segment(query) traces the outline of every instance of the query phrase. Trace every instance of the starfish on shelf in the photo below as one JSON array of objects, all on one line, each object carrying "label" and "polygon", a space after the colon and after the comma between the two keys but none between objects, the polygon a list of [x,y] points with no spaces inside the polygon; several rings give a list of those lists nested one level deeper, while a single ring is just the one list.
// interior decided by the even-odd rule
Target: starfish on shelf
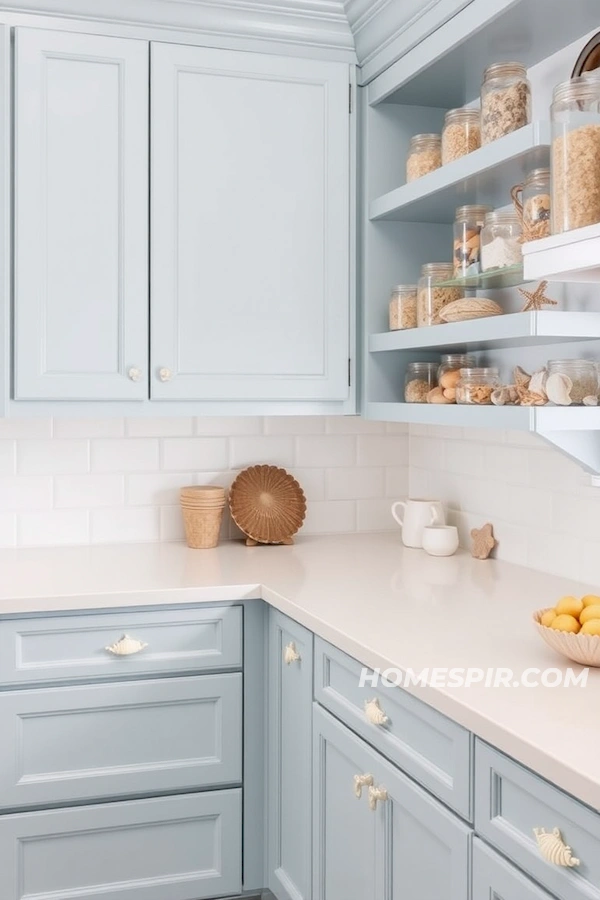
[{"label": "starfish on shelf", "polygon": [[558,305],[556,301],[545,296],[545,291],[548,285],[548,281],[543,281],[538,284],[534,291],[528,291],[523,288],[517,288],[526,301],[524,308],[523,306],[522,312],[533,310],[541,310],[544,305]]},{"label": "starfish on shelf", "polygon": [[488,558],[492,551],[498,543],[493,535],[493,527],[489,522],[480,529],[471,529],[472,547],[471,553],[474,558],[483,560]]}]

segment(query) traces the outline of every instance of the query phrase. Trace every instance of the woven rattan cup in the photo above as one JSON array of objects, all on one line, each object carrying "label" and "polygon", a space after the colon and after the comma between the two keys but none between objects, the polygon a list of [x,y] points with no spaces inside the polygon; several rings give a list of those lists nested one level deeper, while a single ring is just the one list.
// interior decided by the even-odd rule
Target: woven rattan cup
[{"label": "woven rattan cup", "polygon": [[225,504],[225,491],[221,486],[189,486],[180,488],[180,501],[184,522],[187,544],[190,548],[199,549],[207,549],[217,547]]}]

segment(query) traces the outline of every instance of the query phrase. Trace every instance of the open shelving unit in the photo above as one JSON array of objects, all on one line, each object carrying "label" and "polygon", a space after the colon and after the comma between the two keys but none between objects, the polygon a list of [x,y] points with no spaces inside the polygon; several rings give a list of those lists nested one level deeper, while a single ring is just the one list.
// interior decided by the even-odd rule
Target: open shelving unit
[{"label": "open shelving unit", "polygon": [[[531,66],[598,26],[598,5],[587,0],[575,0],[548,18],[546,0],[490,0],[473,11],[467,7],[430,36],[362,90],[363,166],[362,203],[363,210],[361,284],[364,340],[362,410],[366,418],[415,424],[520,430],[537,433],[594,474],[600,473],[600,407],[513,407],[407,404],[402,397],[407,364],[416,360],[437,360],[443,353],[469,351],[482,363],[499,365],[504,380],[516,364],[533,369],[556,357],[599,356],[600,316],[590,289],[581,311],[570,311],[568,302],[561,308],[498,316],[436,326],[391,332],[387,329],[390,286],[397,283],[416,283],[423,263],[452,260],[452,224],[457,206],[474,203],[500,207],[511,204],[510,189],[533,168],[548,165],[551,133],[548,121],[537,121],[406,185],[404,170],[410,137],[419,132],[441,132],[446,109],[471,103],[478,94],[484,65],[506,54],[498,50],[505,34],[520,34],[520,49],[507,54]],[[492,293],[534,281],[600,283],[600,225],[524,245],[523,266],[443,283],[482,291],[515,309],[517,297]]]}]

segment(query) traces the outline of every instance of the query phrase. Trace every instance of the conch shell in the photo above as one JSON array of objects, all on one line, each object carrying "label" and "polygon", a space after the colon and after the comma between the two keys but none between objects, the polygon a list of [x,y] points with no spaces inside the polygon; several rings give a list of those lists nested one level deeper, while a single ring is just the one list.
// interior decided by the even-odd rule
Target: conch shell
[{"label": "conch shell", "polygon": [[514,405],[519,402],[519,398],[516,385],[506,385],[493,391],[491,395],[491,400],[493,404],[497,406]]},{"label": "conch shell", "polygon": [[562,406],[567,406],[571,405],[571,392],[573,387],[573,383],[570,377],[561,373],[554,373],[548,376],[545,387],[548,398],[552,403]]},{"label": "conch shell", "polygon": [[539,848],[542,855],[547,862],[555,865],[567,867],[575,867],[580,865],[580,860],[572,856],[572,849],[564,843],[559,828],[554,828],[552,832],[548,832],[543,828],[534,828],[533,830]]}]

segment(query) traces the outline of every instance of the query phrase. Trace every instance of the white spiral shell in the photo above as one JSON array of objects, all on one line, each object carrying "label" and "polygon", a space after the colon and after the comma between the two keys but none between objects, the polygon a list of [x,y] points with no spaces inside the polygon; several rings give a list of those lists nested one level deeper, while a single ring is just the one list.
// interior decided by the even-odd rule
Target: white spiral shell
[{"label": "white spiral shell", "polygon": [[389,718],[382,709],[378,699],[375,698],[365,703],[365,714],[368,721],[372,724],[379,726],[383,726],[389,724]]},{"label": "white spiral shell", "polygon": [[558,866],[571,867],[575,867],[580,865],[580,860],[572,856],[572,849],[564,843],[559,828],[554,828],[552,832],[548,832],[543,828],[534,828],[533,830],[541,853],[545,860],[550,863]]}]

